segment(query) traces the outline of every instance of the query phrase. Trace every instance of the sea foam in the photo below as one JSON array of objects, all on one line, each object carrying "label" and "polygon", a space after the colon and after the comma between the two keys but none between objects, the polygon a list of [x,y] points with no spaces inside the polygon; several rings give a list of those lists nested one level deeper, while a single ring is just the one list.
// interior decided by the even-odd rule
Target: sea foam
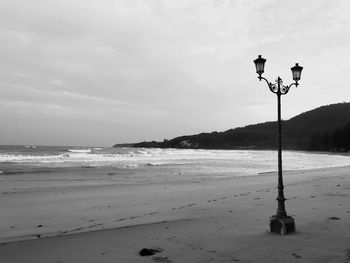
[{"label": "sea foam", "polygon": [[[7,148],[2,147],[0,153],[0,162],[39,167],[81,167],[85,166],[94,167],[113,167],[135,169],[141,167],[148,167],[148,169],[157,169],[157,167],[169,167],[169,169],[180,169],[195,173],[234,173],[246,175],[252,175],[277,170],[277,151],[226,150],[177,149],[141,148],[129,148],[127,147],[115,148],[71,147],[47,147],[27,148],[23,147]],[[283,170],[289,170],[306,169],[343,166],[350,164],[350,157],[338,155],[319,154],[303,152],[283,151]]]}]

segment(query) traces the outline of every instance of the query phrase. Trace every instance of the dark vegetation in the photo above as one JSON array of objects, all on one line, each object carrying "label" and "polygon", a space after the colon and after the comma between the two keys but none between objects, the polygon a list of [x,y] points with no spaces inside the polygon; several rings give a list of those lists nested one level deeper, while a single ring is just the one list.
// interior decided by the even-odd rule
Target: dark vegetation
[{"label": "dark vegetation", "polygon": [[[350,103],[340,103],[320,107],[316,109],[303,113],[288,120],[282,122],[282,141],[283,149],[298,150],[323,151],[341,151],[346,152],[350,150]],[[160,142],[153,141],[133,144],[134,147],[184,148],[217,149],[277,149],[277,122],[266,122],[244,127],[232,129],[222,132],[203,133],[195,135],[182,136]]]}]

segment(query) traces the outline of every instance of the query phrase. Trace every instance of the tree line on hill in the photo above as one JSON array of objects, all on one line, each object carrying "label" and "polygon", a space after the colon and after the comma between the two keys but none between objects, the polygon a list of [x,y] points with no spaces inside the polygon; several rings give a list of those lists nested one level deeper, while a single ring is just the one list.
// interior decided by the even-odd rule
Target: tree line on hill
[{"label": "tree line on hill", "polygon": [[[350,103],[339,103],[320,107],[301,114],[282,122],[282,145],[283,149],[294,150],[324,151],[339,151],[346,152],[350,150]],[[232,129],[222,132],[201,133],[195,135],[181,136],[170,140],[143,142],[133,144],[132,147],[137,147],[176,148],[225,149],[277,149],[277,122],[266,122],[244,127]]]},{"label": "tree line on hill", "polygon": [[308,149],[312,151],[329,151],[344,152],[348,152],[350,149],[350,122],[331,133],[324,132],[326,133],[318,133],[314,135],[310,138],[310,143],[309,141]]}]

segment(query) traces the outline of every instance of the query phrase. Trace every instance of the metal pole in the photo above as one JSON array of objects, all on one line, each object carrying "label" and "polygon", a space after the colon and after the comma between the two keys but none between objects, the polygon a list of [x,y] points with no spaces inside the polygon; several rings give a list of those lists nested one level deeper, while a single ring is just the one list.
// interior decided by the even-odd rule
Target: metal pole
[{"label": "metal pole", "polygon": [[277,217],[280,218],[286,218],[287,216],[285,208],[285,202],[284,191],[282,172],[282,139],[281,130],[282,132],[281,123],[281,88],[280,86],[281,80],[279,76],[277,81],[278,83],[277,99],[278,109],[278,196],[276,199],[278,202]]},{"label": "metal pole", "polygon": [[271,92],[275,93],[277,96],[278,124],[278,195],[276,199],[278,203],[277,213],[270,217],[270,231],[272,232],[279,233],[283,235],[295,231],[295,221],[293,217],[287,215],[285,208],[285,203],[283,179],[282,170],[282,138],[281,115],[281,96],[287,94],[292,85],[298,86],[298,82],[302,68],[297,65],[291,69],[293,74],[293,78],[295,82],[287,86],[284,86],[282,81],[279,76],[275,83],[271,83],[265,78],[261,76],[264,71],[264,64],[267,61],[259,56],[254,62],[259,76],[258,77],[261,82],[262,78],[267,84]]}]

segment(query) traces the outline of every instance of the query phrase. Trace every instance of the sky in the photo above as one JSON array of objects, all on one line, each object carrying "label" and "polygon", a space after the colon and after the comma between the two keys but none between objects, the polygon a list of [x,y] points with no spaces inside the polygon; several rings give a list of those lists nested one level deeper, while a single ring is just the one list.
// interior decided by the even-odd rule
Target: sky
[{"label": "sky", "polygon": [[177,136],[224,130],[277,119],[276,95],[270,92],[266,84],[258,80],[253,61],[259,54],[267,59],[264,76],[273,82],[279,75],[286,85],[292,83],[291,67],[297,63],[304,67],[298,88],[292,87],[288,94],[282,97],[282,118],[287,119],[306,111],[328,104],[350,101],[350,15],[350,1],[346,0],[281,0],[76,0],[0,0],[0,113],[1,129],[0,144],[33,145],[76,145],[109,146],[119,143],[169,139]]}]

